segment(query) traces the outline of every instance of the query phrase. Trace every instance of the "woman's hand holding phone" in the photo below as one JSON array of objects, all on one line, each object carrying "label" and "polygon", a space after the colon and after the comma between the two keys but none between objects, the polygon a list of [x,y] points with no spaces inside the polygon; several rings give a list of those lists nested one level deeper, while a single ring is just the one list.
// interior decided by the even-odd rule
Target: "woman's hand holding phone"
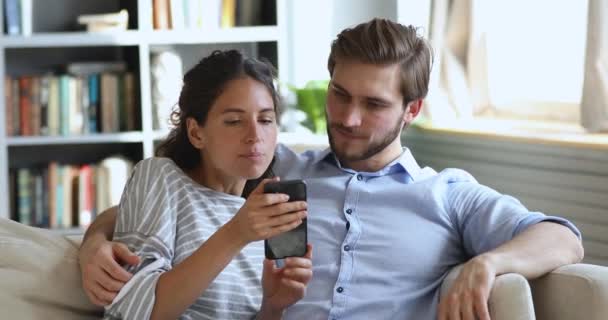
[{"label": "woman's hand holding phone", "polygon": [[285,259],[283,267],[277,268],[273,260],[265,259],[262,279],[263,291],[263,300],[259,318],[276,318],[277,315],[281,315],[285,309],[303,298],[306,292],[306,288],[313,275],[312,266],[312,245],[307,245],[306,254],[302,257],[290,257]]},{"label": "woman's hand holding phone", "polygon": [[300,225],[307,214],[306,210],[307,206],[305,201],[298,201],[288,202],[289,198],[286,194],[264,194],[264,185],[269,182],[278,181],[278,178],[263,180],[254,190],[249,196],[246,202],[228,224],[234,231],[235,237],[241,237],[243,243],[249,243],[255,241],[263,240],[293,229]]}]

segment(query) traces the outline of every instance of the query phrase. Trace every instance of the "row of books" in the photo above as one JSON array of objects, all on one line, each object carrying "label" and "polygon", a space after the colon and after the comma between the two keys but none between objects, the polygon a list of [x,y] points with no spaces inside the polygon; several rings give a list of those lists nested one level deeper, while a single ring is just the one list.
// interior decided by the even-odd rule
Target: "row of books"
[{"label": "row of books", "polygon": [[103,72],[99,73],[64,74],[56,75],[51,74],[15,77],[5,77],[5,102],[6,128],[8,136],[36,136],[59,135],[65,136],[82,134],[105,133],[137,130],[137,112],[135,104],[135,80],[132,72]]},{"label": "row of books", "polygon": [[226,28],[237,26],[249,26],[261,24],[263,0],[153,0],[153,23],[154,29],[172,29],[176,30],[185,29],[215,28],[219,27]]},{"label": "row of books", "polygon": [[15,220],[27,225],[48,228],[61,228],[84,227],[88,226],[98,213],[110,207],[119,203],[120,197],[133,166],[130,161],[120,157],[110,157],[97,164],[73,165],[64,165],[53,162],[44,167],[14,169],[9,171],[11,202],[11,217]]}]

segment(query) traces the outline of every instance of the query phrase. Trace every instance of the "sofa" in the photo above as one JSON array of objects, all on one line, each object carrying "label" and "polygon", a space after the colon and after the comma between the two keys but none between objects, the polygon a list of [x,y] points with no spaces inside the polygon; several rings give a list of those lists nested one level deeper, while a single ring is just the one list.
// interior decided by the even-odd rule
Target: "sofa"
[{"label": "sofa", "polygon": [[[81,236],[64,236],[52,231],[30,227],[5,219],[0,219],[0,319],[99,319],[102,314],[102,309],[90,303],[81,287],[81,281],[77,257]],[[488,303],[492,320],[514,320],[545,319],[549,320],[582,319],[591,320],[608,319],[608,268],[594,265],[576,264],[562,267],[534,281],[528,281],[520,275],[514,274],[501,275],[496,280]],[[448,275],[441,288],[441,293],[445,294],[461,269],[457,266]]]}]

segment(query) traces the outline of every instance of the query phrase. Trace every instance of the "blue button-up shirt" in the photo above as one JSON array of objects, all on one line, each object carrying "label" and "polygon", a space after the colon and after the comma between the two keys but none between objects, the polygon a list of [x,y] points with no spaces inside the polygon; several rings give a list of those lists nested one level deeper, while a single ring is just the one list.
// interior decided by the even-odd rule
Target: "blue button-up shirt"
[{"label": "blue button-up shirt", "polygon": [[435,319],[440,285],[450,269],[474,256],[492,249],[509,240],[529,226],[542,221],[554,221],[567,226],[580,237],[579,231],[568,220],[528,211],[519,201],[477,183],[473,177],[463,170],[447,169],[438,173],[429,168],[420,168],[408,149],[404,149],[400,157],[378,172],[358,172],[342,167],[330,150],[297,154],[283,146],[278,146],[274,170],[283,180],[304,179],[308,187],[308,239],[313,247],[313,277],[308,287],[306,296],[285,312],[286,319]]}]

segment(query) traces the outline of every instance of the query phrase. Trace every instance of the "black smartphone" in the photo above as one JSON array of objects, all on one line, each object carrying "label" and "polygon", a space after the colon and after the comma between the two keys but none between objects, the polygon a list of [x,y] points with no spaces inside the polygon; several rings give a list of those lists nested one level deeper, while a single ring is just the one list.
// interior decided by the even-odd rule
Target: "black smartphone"
[{"label": "black smartphone", "polygon": [[[269,259],[275,260],[290,257],[301,257],[306,254],[307,244],[307,219],[303,219],[302,223],[293,229],[265,240],[265,256]],[[264,185],[264,193],[282,193],[289,195],[289,201],[306,201],[307,195],[305,182],[301,180],[290,180],[288,181],[271,182]]]}]

